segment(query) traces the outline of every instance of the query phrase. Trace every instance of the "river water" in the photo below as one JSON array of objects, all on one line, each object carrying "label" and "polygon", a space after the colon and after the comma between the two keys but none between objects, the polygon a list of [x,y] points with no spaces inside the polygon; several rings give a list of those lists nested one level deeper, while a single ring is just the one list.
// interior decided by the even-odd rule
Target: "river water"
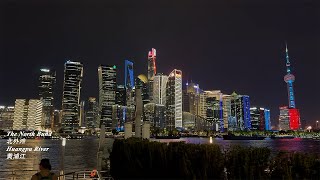
[{"label": "river water", "polygon": [[[17,179],[27,179],[38,170],[39,161],[43,158],[49,158],[51,162],[54,172],[59,172],[64,165],[65,173],[83,170],[91,170],[96,168],[97,158],[97,154],[99,143],[98,139],[83,139],[79,140],[73,139],[67,140],[66,145],[64,150],[63,149],[61,140],[42,140],[28,139],[25,145],[11,145],[15,147],[29,147],[33,148],[37,146],[40,146],[44,148],[49,148],[48,152],[38,152],[32,151],[26,153],[26,159],[8,160],[6,151],[9,146],[6,139],[0,139],[0,180],[5,175],[3,171],[16,170],[33,170],[35,171],[25,172]],[[247,147],[251,146],[254,147],[269,147],[273,152],[280,151],[291,151],[313,153],[320,153],[320,140],[306,139],[294,138],[296,139],[282,139],[274,140],[270,139],[262,140],[225,140],[217,138],[213,138],[213,144],[218,144],[223,149],[227,149],[233,145],[239,145]],[[178,140],[158,140],[152,139],[155,141],[165,142],[184,141],[187,143],[202,144],[210,143],[209,138],[182,138]],[[105,140],[105,148],[104,154],[108,157],[108,149],[111,149],[114,140],[109,138]],[[64,151],[64,156],[62,155]]]}]

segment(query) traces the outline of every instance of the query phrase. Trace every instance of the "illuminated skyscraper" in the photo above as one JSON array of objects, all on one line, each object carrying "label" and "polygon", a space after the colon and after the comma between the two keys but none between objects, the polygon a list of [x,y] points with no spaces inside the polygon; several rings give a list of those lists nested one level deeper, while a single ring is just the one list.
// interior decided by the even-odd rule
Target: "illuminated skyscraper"
[{"label": "illuminated skyscraper", "polygon": [[251,128],[253,130],[265,131],[270,130],[270,110],[265,108],[259,107],[254,107],[250,108]]},{"label": "illuminated skyscraper", "polygon": [[[291,75],[291,65],[289,60],[288,49],[286,44],[286,70],[287,74],[284,77],[284,81],[287,83],[288,99],[289,106],[288,107],[289,125],[291,130],[298,130],[300,127],[300,114],[298,109],[296,109],[294,92],[293,85],[294,80],[295,82],[295,77],[292,73]],[[281,113],[280,111],[280,116],[282,116]],[[279,123],[280,126],[280,121]],[[280,120],[280,118],[278,119]]]},{"label": "illuminated skyscraper", "polygon": [[250,103],[249,96],[245,95],[238,95],[234,92],[231,96],[231,115],[230,122],[228,122],[229,126],[229,129],[233,131],[234,130],[247,130],[251,129],[250,109]]},{"label": "illuminated skyscraper", "polygon": [[223,109],[223,120],[224,128],[225,130],[229,130],[229,122],[233,121],[232,120],[231,111],[231,96],[229,95],[223,95],[222,99]]},{"label": "illuminated skyscraper", "polygon": [[83,76],[83,64],[79,62],[69,61],[67,61],[64,66],[64,79],[63,90],[62,109],[62,113],[63,121],[62,123],[65,128],[65,129],[69,129],[69,130],[78,128],[80,124],[79,125],[80,119],[79,121],[80,115],[80,98],[81,84]]},{"label": "illuminated skyscraper", "polygon": [[136,78],[135,87],[136,88],[137,88],[141,89],[141,93],[143,104],[146,104],[150,102],[148,88],[148,80],[146,76],[142,74],[141,74]]},{"label": "illuminated skyscraper", "polygon": [[85,115],[86,123],[86,127],[92,129],[94,129],[99,127],[100,122],[98,122],[99,117],[98,109],[98,105],[95,97],[89,97],[89,98],[86,104],[86,117]]},{"label": "illuminated skyscraper", "polygon": [[116,80],[116,66],[110,66],[100,65],[98,69],[99,83],[99,100],[100,120],[100,127],[103,123],[105,125],[106,131],[112,131],[113,128],[116,128],[112,126],[112,106],[116,104],[116,87],[117,89]]},{"label": "illuminated skyscraper", "polygon": [[14,120],[13,125],[13,130],[41,130],[41,122],[43,113],[42,108],[43,110],[43,105],[41,100],[37,99],[32,99],[28,100],[24,99],[17,99],[15,102]]},{"label": "illuminated skyscraper", "polygon": [[188,83],[187,81],[186,86],[186,90],[183,91],[183,111],[186,112],[190,112],[190,113],[195,115],[199,115],[198,110],[199,98],[200,94],[200,90],[199,85],[192,82]]},{"label": "illuminated skyscraper", "polygon": [[56,82],[56,72],[49,69],[40,69],[39,84],[39,97],[43,104],[43,112],[44,114],[43,119],[41,125],[44,128],[53,128],[54,110],[54,86]]},{"label": "illuminated skyscraper", "polygon": [[132,106],[134,103],[134,94],[133,90],[135,85],[134,76],[133,62],[129,61],[130,60],[125,60],[125,80],[126,98],[126,105],[128,106]]},{"label": "illuminated skyscraper", "polygon": [[116,104],[121,106],[125,106],[126,104],[126,90],[124,86],[122,85],[117,85],[116,96]]},{"label": "illuminated skyscraper", "polygon": [[148,86],[149,92],[149,98],[152,103],[153,97],[153,88],[154,78],[156,74],[156,49],[152,48],[152,49],[153,50],[149,51],[148,56],[148,80],[149,88]]},{"label": "illuminated skyscraper", "polygon": [[285,131],[290,130],[290,124],[289,109],[287,106],[284,106],[279,108],[280,112],[279,119],[279,130],[283,130]]},{"label": "illuminated skyscraper", "polygon": [[0,130],[11,130],[13,128],[14,114],[14,106],[0,106]]},{"label": "illuminated skyscraper", "polygon": [[178,127],[182,127],[182,71],[180,70],[174,69],[170,74],[168,78],[167,84],[166,95],[166,109],[167,109],[166,113],[167,115],[166,120],[166,124],[167,130],[173,130],[173,129]]},{"label": "illuminated skyscraper", "polygon": [[153,102],[156,104],[160,104],[165,105],[166,103],[166,85],[167,87],[168,76],[163,74],[158,74],[154,77],[153,86]]},{"label": "illuminated skyscraper", "polygon": [[205,97],[205,117],[208,123],[209,123],[209,127],[211,130],[218,131],[222,131],[224,130],[223,121],[223,113],[222,98],[222,94],[220,90],[215,90],[213,91],[205,91],[203,92]]}]

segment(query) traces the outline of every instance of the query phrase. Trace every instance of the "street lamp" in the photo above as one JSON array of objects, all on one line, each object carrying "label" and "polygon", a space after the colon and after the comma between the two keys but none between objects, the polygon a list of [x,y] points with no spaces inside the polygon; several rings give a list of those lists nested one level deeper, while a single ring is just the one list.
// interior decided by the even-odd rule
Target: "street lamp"
[{"label": "street lamp", "polygon": [[316,129],[318,129],[318,125],[319,121],[317,119],[316,124]]},{"label": "street lamp", "polygon": [[310,125],[309,127],[308,125],[307,130],[309,130],[310,133],[312,128]]},{"label": "street lamp", "polygon": [[[62,150],[61,161],[61,165],[62,163],[61,168],[60,175],[64,175],[64,162],[65,150],[66,142],[66,138],[62,138]],[[64,180],[64,176],[62,176],[63,178]]]}]

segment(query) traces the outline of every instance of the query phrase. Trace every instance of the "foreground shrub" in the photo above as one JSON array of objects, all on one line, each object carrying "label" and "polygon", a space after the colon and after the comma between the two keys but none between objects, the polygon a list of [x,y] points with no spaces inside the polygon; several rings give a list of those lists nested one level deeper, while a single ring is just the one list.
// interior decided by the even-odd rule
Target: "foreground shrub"
[{"label": "foreground shrub", "polygon": [[154,179],[152,178],[164,179],[249,179],[320,179],[320,165],[319,156],[300,153],[288,153],[280,152],[275,157],[271,157],[271,151],[267,148],[259,148],[235,146],[223,153],[218,145],[208,144],[187,144],[183,142],[174,142],[169,144],[133,138],[123,140],[115,139],[110,157],[110,168],[111,176],[115,179]]},{"label": "foreground shrub", "polygon": [[270,175],[272,179],[287,179],[291,180],[292,179],[320,179],[320,163],[319,156],[313,154],[295,153],[279,152],[273,159],[270,165],[270,171],[271,169]]},{"label": "foreground shrub", "polygon": [[267,179],[268,177],[265,171],[268,167],[268,165],[270,158],[271,151],[267,148],[246,148],[239,146],[233,146],[226,154],[226,166],[228,173],[228,178],[231,179]]}]

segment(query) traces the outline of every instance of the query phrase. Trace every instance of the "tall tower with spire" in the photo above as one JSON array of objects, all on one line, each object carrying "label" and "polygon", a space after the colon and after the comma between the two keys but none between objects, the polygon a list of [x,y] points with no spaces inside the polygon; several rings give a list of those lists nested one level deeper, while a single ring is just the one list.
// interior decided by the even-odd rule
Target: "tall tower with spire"
[{"label": "tall tower with spire", "polygon": [[294,80],[295,82],[295,77],[291,72],[291,66],[288,53],[288,48],[286,43],[286,73],[288,73],[284,76],[284,80],[287,84],[288,100],[288,106],[280,107],[279,126],[280,130],[298,130],[300,127],[300,114],[298,109],[296,109],[295,99],[293,85]]},{"label": "tall tower with spire", "polygon": [[295,77],[292,73],[291,75],[291,65],[289,59],[287,44],[286,45],[286,69],[287,73],[284,77],[284,81],[287,83],[288,99],[289,104],[289,108],[295,108],[295,99],[294,95],[293,82],[295,81]]},{"label": "tall tower with spire", "polygon": [[156,49],[152,48],[152,50],[148,52],[148,80],[149,84],[148,84],[149,91],[148,95],[149,93],[149,100],[153,102],[153,84],[154,78],[156,74]]}]

